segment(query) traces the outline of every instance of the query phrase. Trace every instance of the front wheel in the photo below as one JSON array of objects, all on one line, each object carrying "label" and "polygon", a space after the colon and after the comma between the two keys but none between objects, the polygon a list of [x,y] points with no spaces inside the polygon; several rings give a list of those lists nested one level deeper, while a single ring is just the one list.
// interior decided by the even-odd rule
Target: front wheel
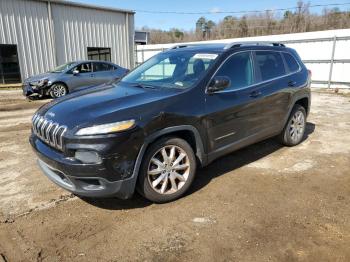
[{"label": "front wheel", "polygon": [[161,203],[172,201],[182,196],[189,188],[194,178],[196,170],[196,161],[194,153],[190,145],[185,140],[178,138],[163,138],[151,145],[145,154],[141,167],[138,182],[137,189],[139,193],[152,202]]},{"label": "front wheel", "polygon": [[68,93],[68,89],[67,88],[64,84],[60,83],[56,83],[58,84],[53,84],[50,90],[50,94],[52,98],[58,98],[64,96]]},{"label": "front wheel", "polygon": [[289,118],[282,132],[279,137],[280,142],[285,145],[290,146],[294,146],[299,144],[302,140],[305,132],[306,124],[306,113],[305,108],[299,105],[295,105],[293,108]]}]

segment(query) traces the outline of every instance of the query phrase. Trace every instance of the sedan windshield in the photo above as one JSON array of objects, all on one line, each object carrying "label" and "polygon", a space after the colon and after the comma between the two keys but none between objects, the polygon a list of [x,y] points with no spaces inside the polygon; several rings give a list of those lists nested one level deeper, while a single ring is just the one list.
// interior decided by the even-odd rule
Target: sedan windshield
[{"label": "sedan windshield", "polygon": [[49,72],[54,73],[61,73],[68,69],[75,64],[77,63],[74,62],[70,62],[59,66],[55,68],[51,71]]},{"label": "sedan windshield", "polygon": [[121,83],[133,84],[142,87],[178,88],[185,89],[190,87],[198,81],[202,77],[218,56],[218,54],[212,53],[201,53],[190,51],[176,51],[174,52],[166,52],[158,54],[151,58],[131,72],[122,79]]}]

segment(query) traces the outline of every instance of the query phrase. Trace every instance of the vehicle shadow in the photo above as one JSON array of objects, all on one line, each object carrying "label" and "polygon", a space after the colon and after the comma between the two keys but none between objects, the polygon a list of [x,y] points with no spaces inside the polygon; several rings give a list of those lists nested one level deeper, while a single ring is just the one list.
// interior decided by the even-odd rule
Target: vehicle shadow
[{"label": "vehicle shadow", "polygon": [[[214,161],[214,162],[207,166],[198,170],[197,171],[196,178],[187,194],[188,195],[193,193],[199,190],[207,185],[211,180],[224,174],[256,161],[284,147],[275,137],[257,143],[241,149],[230,154],[222,157]],[[315,128],[315,123],[307,122],[305,131],[304,136],[302,142],[303,142],[314,132]]]},{"label": "vehicle shadow", "polygon": [[[218,159],[206,167],[197,170],[196,178],[186,196],[194,193],[209,184],[211,180],[224,174],[251,163],[264,157],[278,150],[283,147],[274,137],[270,139],[266,140],[236,151],[228,155]],[[130,199],[126,200],[122,200],[115,198],[99,198],[95,199],[91,198],[80,197],[83,201],[96,207],[103,209],[114,210],[133,209],[142,208],[150,205],[153,203],[145,199],[135,192],[134,196]],[[308,121],[303,139],[304,142],[315,129],[315,124]]]}]

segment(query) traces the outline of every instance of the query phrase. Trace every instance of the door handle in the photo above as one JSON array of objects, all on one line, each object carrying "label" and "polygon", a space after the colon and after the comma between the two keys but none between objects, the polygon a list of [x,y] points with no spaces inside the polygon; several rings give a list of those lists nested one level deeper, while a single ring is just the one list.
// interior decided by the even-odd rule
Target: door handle
[{"label": "door handle", "polygon": [[250,93],[250,97],[256,98],[257,97],[261,95],[263,93],[260,91],[254,91]]},{"label": "door handle", "polygon": [[292,81],[292,80],[288,82],[288,86],[291,87],[293,87],[297,84],[296,81]]}]

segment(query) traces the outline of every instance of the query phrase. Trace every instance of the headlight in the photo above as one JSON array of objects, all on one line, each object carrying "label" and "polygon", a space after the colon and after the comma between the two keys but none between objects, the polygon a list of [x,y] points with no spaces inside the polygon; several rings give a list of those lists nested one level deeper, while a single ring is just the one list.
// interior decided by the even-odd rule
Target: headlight
[{"label": "headlight", "polygon": [[38,86],[41,87],[47,84],[48,84],[49,80],[48,79],[45,79],[38,81]]},{"label": "headlight", "polygon": [[127,130],[135,126],[135,120],[126,120],[128,121],[124,121],[106,124],[89,127],[83,128],[77,131],[76,135],[80,136],[87,135],[92,135],[105,134],[123,131]]}]

